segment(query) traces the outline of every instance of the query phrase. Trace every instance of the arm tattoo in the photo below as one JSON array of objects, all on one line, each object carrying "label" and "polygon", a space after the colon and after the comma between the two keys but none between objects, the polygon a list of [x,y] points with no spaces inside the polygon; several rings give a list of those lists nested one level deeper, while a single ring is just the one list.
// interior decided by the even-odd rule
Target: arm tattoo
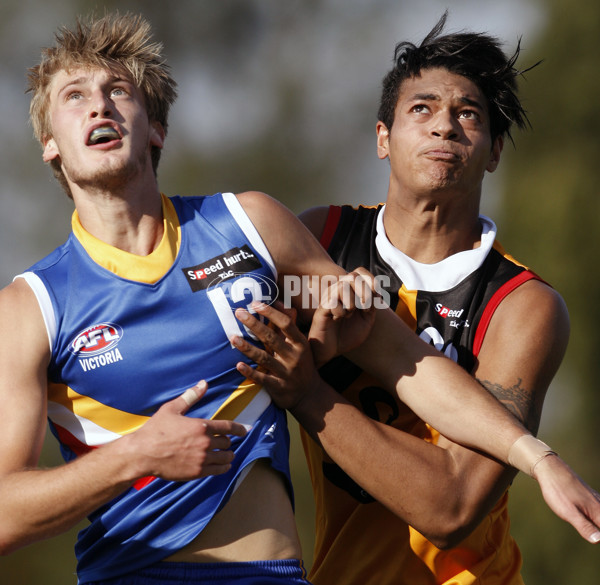
[{"label": "arm tattoo", "polygon": [[510,387],[505,387],[500,384],[484,380],[477,379],[479,383],[514,415],[518,420],[522,422],[529,431],[536,435],[539,425],[539,413],[537,412],[531,392],[521,386],[522,380],[520,377],[516,384]]}]

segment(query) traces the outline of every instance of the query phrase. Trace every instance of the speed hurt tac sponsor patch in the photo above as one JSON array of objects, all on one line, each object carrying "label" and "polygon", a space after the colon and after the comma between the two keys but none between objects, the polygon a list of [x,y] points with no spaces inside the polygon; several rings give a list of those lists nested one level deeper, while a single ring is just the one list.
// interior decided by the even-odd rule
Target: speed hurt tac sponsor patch
[{"label": "speed hurt tac sponsor patch", "polygon": [[217,282],[222,282],[235,277],[241,274],[253,271],[262,267],[260,260],[251,250],[247,244],[243,246],[233,248],[198,265],[182,269],[183,272],[193,292],[205,290],[210,286],[214,286]]}]

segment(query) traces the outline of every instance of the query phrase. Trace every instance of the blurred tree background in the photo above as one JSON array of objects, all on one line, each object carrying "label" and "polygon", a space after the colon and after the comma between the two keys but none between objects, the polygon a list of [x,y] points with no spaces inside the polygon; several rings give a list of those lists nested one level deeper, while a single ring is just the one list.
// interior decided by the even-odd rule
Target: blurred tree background
[{"label": "blurred tree background", "polygon": [[[600,126],[597,103],[600,81],[596,73],[599,61],[600,3],[582,1],[577,8],[563,0],[548,0],[544,7],[546,24],[534,47],[528,52],[530,63],[542,56],[544,62],[526,75],[527,81],[520,85],[534,131],[518,135],[516,150],[509,148],[505,159],[503,197],[499,219],[503,239],[513,252],[545,277],[564,297],[571,315],[571,337],[566,359],[549,393],[540,431],[583,476],[592,486],[600,487],[600,456],[594,447],[599,437],[600,397],[598,382],[600,363],[596,354],[593,325],[600,316],[600,275],[596,268],[600,258],[600,237],[597,224],[600,213],[599,187],[600,183],[600,142],[596,133]],[[518,477],[517,487],[527,483],[527,488],[513,490],[513,533],[522,546],[528,583],[598,583],[600,572],[600,550],[582,543],[573,530],[565,526],[544,507],[527,477]]]},{"label": "blurred tree background", "polygon": [[[141,12],[152,22],[179,84],[180,96],[171,114],[169,136],[159,171],[160,184],[167,193],[193,194],[258,189],[273,195],[297,212],[313,205],[337,202],[374,204],[386,197],[388,167],[376,159],[374,127],[381,79],[390,66],[394,45],[400,40],[420,41],[450,3],[434,0],[219,0],[176,0],[169,4],[156,0],[89,1],[85,0],[3,0],[0,10],[0,135],[2,139],[0,198],[0,286],[65,240],[72,207],[42,163],[27,120],[29,98],[24,93],[26,68],[38,61],[40,47],[51,44],[56,26],[72,24],[76,15],[115,9]],[[521,89],[534,131],[515,135],[516,150],[508,142],[500,170],[486,179],[483,211],[496,219],[501,241],[515,256],[535,269],[565,296],[572,318],[572,336],[567,358],[549,392],[540,433],[594,486],[600,487],[600,457],[594,448],[600,411],[600,396],[595,387],[599,367],[591,325],[598,316],[600,277],[596,273],[598,198],[600,142],[595,134],[600,118],[595,110],[600,4],[582,0],[575,6],[566,0],[508,0],[502,3],[476,0],[452,1],[447,30],[485,30],[505,40],[509,52],[523,36],[522,68],[543,58],[545,62],[527,74]],[[527,585],[595,584],[600,573],[600,553],[548,510],[531,478],[518,477],[512,490],[512,528],[524,555],[523,572]],[[0,559],[0,585],[74,585],[74,531]],[[294,442],[292,453],[298,520],[308,566],[312,559],[312,500],[306,468],[292,423]],[[45,444],[42,464],[50,467],[61,461],[52,439]]]}]

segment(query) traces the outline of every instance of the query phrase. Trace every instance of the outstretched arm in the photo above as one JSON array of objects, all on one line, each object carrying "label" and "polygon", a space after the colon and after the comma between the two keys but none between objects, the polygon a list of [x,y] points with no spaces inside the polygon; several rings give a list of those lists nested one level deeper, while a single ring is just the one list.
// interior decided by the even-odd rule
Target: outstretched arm
[{"label": "outstretched arm", "polygon": [[[419,522],[434,523],[437,516],[445,522],[448,507],[458,510],[448,525],[457,526],[450,538],[455,541],[467,533],[494,503],[511,481],[514,472],[505,469],[498,461],[507,463],[510,448],[518,438],[530,433],[469,374],[418,338],[391,311],[377,310],[372,335],[350,358],[377,377],[420,416],[454,442],[452,448],[439,449],[421,440],[371,420],[317,378],[296,393],[276,383],[286,400],[278,402],[282,407],[288,407],[306,430],[321,443],[337,464],[374,496],[420,530]],[[247,193],[240,196],[240,201],[263,238],[275,261],[280,274],[338,275],[343,271],[331,261],[317,241],[285,207],[262,194]],[[423,499],[421,507],[433,502],[433,513],[418,509],[419,504],[405,506],[406,497],[431,491],[431,478],[440,478],[456,498],[454,503]],[[546,387],[553,373],[532,376],[536,408],[540,407]],[[505,371],[506,363],[489,369],[489,376],[481,379],[510,388],[516,381],[493,377],[496,371]],[[587,539],[600,532],[589,523],[580,530]],[[539,454],[531,452],[522,470],[529,472]],[[490,453],[496,460],[460,447],[457,443]],[[441,530],[439,523],[429,531],[427,525],[421,530],[428,535]],[[300,317],[306,319],[313,315],[300,304]],[[545,359],[559,363],[561,358],[549,351]],[[594,523],[598,525],[597,504],[593,495]],[[496,349],[486,340],[485,346],[492,355]],[[586,502],[590,502],[591,492],[585,488]],[[369,469],[360,462],[371,461]],[[271,392],[277,401],[277,389]],[[516,345],[509,338],[508,347]],[[411,469],[420,471],[411,475]],[[521,368],[522,360],[515,367]]]},{"label": "outstretched arm", "polygon": [[[375,475],[382,486],[382,492],[401,492],[401,500],[406,503],[404,519],[439,547],[445,548],[463,539],[485,516],[510,484],[516,471],[481,453],[465,448],[443,436],[438,437],[436,449],[423,441],[415,443],[416,438],[399,430],[387,429],[389,441],[377,451],[391,462],[396,461],[406,469],[405,475],[388,478],[383,469],[364,465],[359,471],[366,480]],[[472,372],[483,386],[505,406],[533,433],[537,432],[546,391],[563,358],[569,334],[568,312],[559,294],[539,281],[530,281],[509,295],[499,306],[492,319],[477,359],[476,369]],[[329,211],[328,207],[311,208],[300,215],[302,221],[316,237],[322,236]],[[340,440],[335,443],[339,447],[346,444],[352,449],[352,440]],[[353,477],[360,484],[360,477]]]},{"label": "outstretched arm", "polygon": [[[375,373],[385,387],[395,389],[398,395],[416,414],[449,437],[464,445],[480,449],[503,461],[507,460],[508,450],[515,440],[528,431],[513,417],[466,372],[423,341],[416,338],[413,332],[389,309],[376,310],[372,332],[364,343],[348,357],[367,371]],[[333,263],[319,243],[289,210],[263,193],[248,192],[237,197],[264,241],[276,264],[280,277],[287,275],[309,275],[313,277],[338,276],[345,273],[340,267]],[[311,300],[299,295],[295,298],[301,319],[309,322],[314,312],[311,308]]]},{"label": "outstretched arm", "polygon": [[[363,487],[393,511],[414,525],[418,525],[426,511],[419,509],[418,502],[413,506],[409,497],[413,490],[406,492],[401,489],[413,460],[426,469],[420,475],[430,479],[440,473],[437,464],[449,467],[446,471],[450,476],[458,461],[445,457],[445,451],[366,417],[323,381],[316,372],[307,341],[295,326],[289,316],[279,313],[272,307],[261,306],[256,309],[279,327],[283,334],[265,326],[244,311],[238,311],[238,317],[259,336],[272,353],[263,352],[240,339],[234,340],[238,348],[258,363],[263,371],[253,370],[243,363],[238,364],[240,371],[266,387],[280,404],[288,409],[343,469]],[[503,414],[499,415],[500,424],[513,424],[520,434],[500,457],[503,462],[510,462],[538,480],[546,502],[557,515],[569,522],[591,543],[600,540],[600,503],[597,493],[580,480],[566,464],[554,454],[550,455],[546,446],[540,444],[491,397],[494,409],[500,408]],[[474,403],[464,407],[473,414]],[[348,440],[348,428],[352,431],[352,441]],[[409,479],[408,486],[414,488],[416,483]],[[462,422],[469,426],[469,414]],[[501,422],[506,416],[510,423]],[[401,439],[402,451],[397,450]],[[364,472],[367,460],[369,471]],[[419,455],[423,453],[424,457],[419,462]]]}]

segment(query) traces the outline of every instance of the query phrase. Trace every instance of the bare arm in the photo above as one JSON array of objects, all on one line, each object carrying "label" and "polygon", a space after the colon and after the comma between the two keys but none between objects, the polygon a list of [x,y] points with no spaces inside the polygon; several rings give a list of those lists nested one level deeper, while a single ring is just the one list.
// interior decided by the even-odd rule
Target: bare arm
[{"label": "bare arm", "polygon": [[[491,322],[477,362],[475,374],[481,384],[526,426],[533,435],[537,432],[546,391],[564,355],[569,333],[569,325],[566,307],[557,293],[538,281],[530,281],[515,291],[501,304]],[[463,447],[442,436],[437,443],[444,451],[431,452],[428,456],[440,460],[428,482],[425,477],[419,482],[418,493],[426,505],[413,525],[431,539],[446,544],[451,544],[465,537],[485,516],[512,481],[516,471],[482,454]],[[413,477],[423,473],[418,464],[410,477],[406,497],[416,500],[415,490],[410,490],[410,484],[416,481]]]},{"label": "bare arm", "polygon": [[[365,342],[348,354],[349,358],[367,371],[376,375],[387,388],[394,388],[401,400],[408,404],[422,419],[463,445],[481,449],[506,463],[509,449],[515,440],[528,431],[466,372],[416,336],[391,310],[376,310],[375,322],[371,333]],[[250,192],[238,196],[244,208],[263,238],[281,274],[338,275],[343,272],[329,257],[317,241],[288,209],[263,194]],[[312,421],[305,420],[308,433],[313,432],[312,425],[322,426],[323,418],[317,417]],[[307,393],[300,398],[305,403],[307,411],[311,410],[312,395]],[[307,309],[300,304],[303,317],[312,317],[314,310]],[[299,402],[295,408],[303,406]]]},{"label": "bare arm", "polygon": [[326,224],[327,216],[330,208],[326,206],[320,206],[308,209],[299,214],[298,217],[300,220],[315,237],[320,240]]},{"label": "bare arm", "polygon": [[[391,427],[381,430],[386,434],[388,447],[382,452],[384,460],[400,459],[406,472],[401,483],[393,476],[381,489],[384,504],[386,494],[400,491],[400,498],[408,511],[417,510],[409,520],[412,525],[439,545],[446,545],[462,538],[478,524],[508,486],[515,474],[514,470],[485,455],[464,447],[441,436],[438,442],[439,450],[428,444],[415,445],[415,438]],[[531,281],[512,293],[500,306],[491,322],[476,366],[476,375],[481,384],[533,433],[537,432],[545,393],[564,355],[569,334],[569,323],[565,305],[557,293],[538,281]],[[306,210],[300,218],[318,238],[323,232],[328,211],[327,206]],[[367,465],[356,469],[360,476],[353,478],[363,486],[377,470],[378,481],[385,482],[385,470],[393,466],[378,467],[368,464],[373,460],[366,457]]]},{"label": "bare arm", "polygon": [[[479,382],[494,396],[533,434],[537,434],[546,392],[564,356],[569,336],[569,321],[566,308],[560,296],[546,285],[538,281],[530,281],[511,293],[500,305],[492,319],[479,355],[474,373]],[[457,476],[449,483],[452,503],[457,507],[460,524],[467,532],[481,521],[514,478],[515,472],[513,468],[500,465],[494,460],[462,447],[442,436],[438,442],[456,462]],[[431,494],[433,503],[436,495]],[[435,517],[431,521],[435,526]]]},{"label": "bare arm", "polygon": [[[242,362],[237,365],[240,372],[265,386],[281,406],[287,408],[349,475],[395,513],[412,524],[423,524],[429,537],[440,547],[451,546],[467,534],[473,521],[473,512],[452,509],[444,516],[452,522],[449,530],[426,525],[429,512],[425,508],[421,497],[416,497],[414,491],[428,476],[419,472],[416,482],[412,480],[411,466],[424,465],[435,474],[435,457],[442,457],[450,452],[371,420],[347,402],[318,376],[306,340],[287,315],[280,314],[273,307],[263,306],[256,309],[279,327],[282,334],[266,326],[245,311],[239,310],[235,313],[265,344],[272,354],[259,349],[236,337],[233,342],[240,350],[259,364],[262,369],[254,370]],[[510,446],[507,458],[512,464],[538,480],[547,504],[558,516],[571,523],[584,538],[591,542],[600,542],[600,496],[580,479],[563,461],[531,435],[525,432]],[[469,488],[478,478],[471,468],[466,468],[464,482],[451,487]],[[493,490],[478,494],[480,507],[490,506],[495,502]],[[451,465],[442,470],[450,478],[457,475],[451,459],[437,459],[441,465]],[[445,500],[447,508],[462,502],[451,495]],[[426,445],[433,455],[420,462],[419,457]],[[402,435],[413,442],[404,443],[399,439]],[[404,446],[405,450],[399,454],[397,446]],[[426,491],[418,496],[426,496],[431,490]],[[496,402],[496,406],[509,413]]]},{"label": "bare arm", "polygon": [[4,412],[0,435],[0,553],[5,554],[27,544],[68,530],[91,512],[130,487],[135,480],[151,475],[177,480],[185,480],[226,471],[232,458],[227,437],[217,437],[214,433],[245,434],[242,426],[227,421],[204,421],[183,416],[191,404],[200,398],[205,390],[205,384],[189,390],[184,395],[166,404],[138,431],[95,450],[65,465],[50,469],[37,468],[46,426],[46,370],[50,355],[47,335],[39,307],[33,293],[25,281],[19,279],[0,292],[0,401]]},{"label": "bare arm", "polygon": [[[289,398],[294,415],[345,471],[373,495],[440,546],[448,546],[464,537],[484,516],[509,484],[515,472],[489,457],[464,448],[442,437],[438,448],[400,431],[372,421],[321,381],[313,379],[305,385],[314,389],[299,406],[296,396]],[[477,374],[484,378],[484,383],[502,402],[514,404],[512,410],[534,433],[537,428],[545,391],[563,356],[568,336],[568,318],[561,298],[541,283],[532,282],[515,292],[504,302],[493,320],[480,355]],[[460,420],[462,407],[480,409],[487,421],[474,417],[460,424],[470,437],[479,423],[484,425],[474,433],[480,443],[470,443],[466,436],[452,435],[455,439],[490,451],[505,463],[508,448],[525,430],[499,412],[498,405],[488,396],[475,406],[472,380],[441,362],[442,356],[420,353],[419,344],[414,335],[409,346],[401,331],[395,347],[385,354],[378,350],[373,335],[371,351],[361,347],[353,358],[377,375],[383,371],[388,374],[388,382],[425,419],[442,429],[449,419]],[[327,208],[318,208],[303,217],[318,236],[323,226]],[[447,417],[435,423],[428,414],[429,404]],[[448,388],[453,389],[454,405],[444,402]],[[300,376],[308,370],[302,365],[294,375]],[[595,529],[583,527],[590,535]],[[387,341],[382,347],[391,348]]]},{"label": "bare arm", "polygon": [[[285,277],[306,275],[319,277],[326,276],[337,276],[345,274],[344,270],[333,262],[318,241],[290,210],[274,199],[260,192],[246,192],[236,196],[265,243],[273,259],[277,269],[281,288],[286,286]],[[311,319],[319,301],[319,294],[314,298],[307,298],[299,293],[290,296],[293,306],[297,309],[300,322],[304,325],[310,326]]]},{"label": "bare arm", "polygon": [[[537,432],[546,391],[563,358],[569,335],[569,319],[564,303],[556,291],[537,281],[531,281],[513,292],[500,306],[491,322],[478,360],[475,374],[480,383],[508,409],[532,434]],[[442,436],[438,442],[439,450],[427,445],[415,446],[413,437],[388,427],[384,432],[388,435],[389,446],[384,457],[404,459],[404,467],[411,470],[404,475],[406,490],[401,494],[408,510],[418,510],[410,523],[440,546],[446,546],[461,539],[478,524],[508,486],[515,475],[515,469],[503,465],[486,455],[463,447]],[[299,217],[317,238],[323,233],[328,207],[317,207],[306,211]],[[366,481],[376,470],[368,465],[360,470]],[[395,477],[384,491],[391,490],[400,485]],[[406,456],[415,453],[415,448],[419,453],[407,461]]]}]

